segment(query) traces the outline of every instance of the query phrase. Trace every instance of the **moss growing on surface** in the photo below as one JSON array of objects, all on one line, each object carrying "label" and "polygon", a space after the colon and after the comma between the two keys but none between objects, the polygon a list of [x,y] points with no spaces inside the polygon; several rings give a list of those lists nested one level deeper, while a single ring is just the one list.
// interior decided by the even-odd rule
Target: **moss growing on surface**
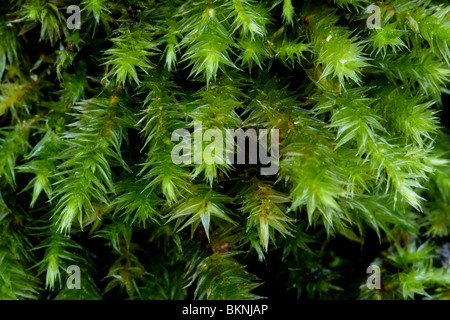
[{"label": "moss growing on surface", "polygon": [[450,139],[448,134],[450,9],[449,1],[338,1],[244,0],[184,1],[92,0],[74,1],[10,0],[0,8],[0,299],[279,299],[449,299]]}]

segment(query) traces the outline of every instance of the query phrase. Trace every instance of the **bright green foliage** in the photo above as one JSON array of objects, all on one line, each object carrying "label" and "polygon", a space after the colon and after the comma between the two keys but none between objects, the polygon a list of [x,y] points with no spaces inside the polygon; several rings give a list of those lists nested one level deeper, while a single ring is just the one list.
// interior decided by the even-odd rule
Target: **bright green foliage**
[{"label": "bright green foliage", "polygon": [[216,300],[253,300],[262,298],[250,292],[260,285],[257,281],[257,277],[245,271],[244,267],[237,262],[233,256],[239,252],[228,252],[226,253],[214,253],[203,260],[199,263],[192,277],[192,281],[197,280],[198,284],[194,294],[196,298],[201,300],[205,299]]},{"label": "bright green foliage", "polygon": [[[450,282],[450,273],[448,270],[448,264],[443,266],[437,267],[435,262],[437,259],[436,249],[430,244],[426,242],[417,247],[416,241],[411,239],[405,247],[396,246],[393,253],[387,255],[382,262],[381,267],[391,267],[403,270],[397,274],[391,274],[387,272],[382,272],[381,277],[384,277],[387,284],[385,299],[397,299],[401,297],[405,299],[409,298],[413,299],[417,295],[422,295],[429,299],[434,297],[427,292],[434,288],[441,288],[441,290],[437,290],[434,299],[448,299],[448,295]],[[361,295],[372,295],[367,289],[363,289]],[[439,291],[442,291],[442,295]]]},{"label": "bright green foliage", "polygon": [[252,39],[256,36],[265,37],[267,33],[266,27],[265,26],[269,21],[267,10],[261,5],[256,5],[256,1],[246,0],[248,1],[234,0],[229,2],[232,3],[231,12],[231,17],[234,21],[232,27],[239,30],[242,36],[250,34]]},{"label": "bright green foliage", "polygon": [[161,203],[161,199],[156,195],[145,188],[145,185],[132,181],[125,180],[116,184],[116,192],[121,192],[122,194],[116,198],[113,204],[115,207],[115,212],[125,215],[125,222],[129,222],[131,220],[130,224],[133,224],[136,220],[145,226],[146,220],[156,220],[156,218],[159,214],[158,210],[156,209],[157,205]]},{"label": "bright green foliage", "polygon": [[253,67],[254,63],[262,69],[263,69],[263,63],[266,59],[266,58],[271,56],[271,55],[265,46],[263,40],[258,41],[252,39],[248,37],[243,38],[239,39],[239,44],[243,50],[238,59],[241,60],[241,65],[247,65],[250,69]]},{"label": "bright green foliage", "polygon": [[413,85],[417,83],[426,94],[434,94],[440,91],[440,87],[444,85],[448,82],[450,75],[450,70],[448,66],[445,62],[442,62],[435,58],[431,51],[422,49],[415,52],[401,56],[401,57],[396,60],[387,63],[388,67],[392,71],[392,76],[397,78],[406,84]]},{"label": "bright green foliage", "polygon": [[82,9],[88,12],[88,17],[93,16],[97,24],[99,24],[100,20],[104,23],[106,21],[110,21],[112,20],[108,14],[112,13],[108,9],[107,5],[105,0],[85,0],[81,2]]},{"label": "bright green foliage", "polygon": [[[223,154],[216,152],[214,148],[209,146],[211,144],[205,142],[211,141],[213,138],[207,139],[204,136],[201,144],[203,159],[201,164],[197,165],[195,155],[192,155],[192,162],[196,163],[195,168],[192,174],[192,179],[203,173],[205,180],[211,184],[217,180],[219,174],[227,175],[232,168],[225,157],[225,153],[234,153],[235,151],[227,148],[227,143],[228,137],[226,128],[237,128],[242,121],[236,111],[241,106],[241,102],[237,99],[242,98],[243,94],[240,90],[234,87],[230,79],[224,79],[213,86],[204,91],[197,92],[194,96],[199,98],[192,102],[195,108],[187,114],[192,120],[190,126],[194,128],[194,138],[200,127],[195,128],[196,122],[201,123],[202,130],[213,129],[221,130],[222,138],[222,144]],[[205,160],[209,155],[216,160],[211,163]],[[197,141],[200,148],[200,142]],[[195,153],[195,145],[193,150]]]},{"label": "bright green foliage", "polygon": [[282,210],[279,206],[290,201],[285,195],[272,189],[271,186],[255,180],[252,184],[250,188],[243,193],[242,198],[243,203],[242,210],[244,213],[249,215],[248,220],[248,228],[255,227],[257,228],[261,246],[263,247],[266,253],[268,250],[269,237],[273,240],[275,239],[274,230],[276,230],[282,234],[291,236],[289,224],[288,223],[293,221]]},{"label": "bright green foliage", "polygon": [[189,195],[172,209],[168,222],[177,218],[176,229],[182,222],[186,221],[179,230],[191,225],[191,236],[201,223],[205,231],[208,238],[209,238],[209,234],[212,218],[218,219],[217,218],[233,223],[233,220],[229,217],[225,203],[229,203],[232,199],[224,195],[215,192],[206,186],[201,185],[197,186],[192,186],[189,190],[191,195]]},{"label": "bright green foliage", "polygon": [[[413,0],[338,0],[304,1],[282,0],[259,1],[251,0],[123,1],[93,0],[63,1],[23,0],[7,2],[0,10],[0,299],[250,299],[291,297],[301,299],[449,299],[450,149],[448,114],[450,71],[450,6],[449,1]],[[370,261],[380,267],[382,288],[369,290],[364,275]],[[68,3],[81,8],[81,28],[71,30],[66,26]],[[81,290],[67,287],[67,268],[73,264],[81,269]],[[369,29],[367,8],[374,3],[380,10],[380,28]],[[269,130],[278,130],[279,154],[276,158],[276,136]],[[277,169],[273,175],[262,173],[270,165]],[[269,138],[266,151],[262,142],[265,130]],[[239,143],[238,132],[245,134],[245,145]],[[263,163],[263,155],[272,155],[270,164]]]},{"label": "bright green foliage", "polygon": [[294,12],[294,7],[291,0],[284,0],[283,3],[283,7],[282,16],[286,23],[289,24],[293,24]]},{"label": "bright green foliage", "polygon": [[[184,22],[182,26],[184,33],[184,38],[180,45],[189,46],[183,56],[182,61],[190,61],[189,66],[191,66],[191,75],[196,76],[201,73],[205,73],[207,83],[216,79],[218,69],[225,70],[222,68],[226,65],[235,67],[229,56],[229,51],[233,43],[229,32],[222,22],[225,13],[221,11],[217,4],[192,3],[191,2],[187,4],[188,10],[182,13],[184,17]],[[255,24],[251,22],[251,27]]]},{"label": "bright green foliage", "polygon": [[385,58],[389,46],[395,54],[397,50],[401,50],[403,47],[406,48],[404,41],[400,38],[406,33],[406,31],[395,29],[395,24],[387,24],[380,28],[374,28],[371,33],[368,39],[372,46],[374,51],[377,55],[381,53]]},{"label": "bright green foliage", "polygon": [[113,75],[116,79],[117,84],[125,85],[126,81],[133,79],[138,85],[140,82],[136,69],[137,67],[141,70],[147,73],[151,66],[148,56],[152,54],[151,50],[153,50],[155,46],[148,38],[151,30],[145,30],[131,31],[127,29],[122,31],[123,34],[117,37],[112,39],[115,45],[106,51],[107,56],[105,64],[110,65],[110,72],[106,75]]},{"label": "bright green foliage", "polygon": [[62,234],[55,232],[43,241],[40,245],[35,248],[37,250],[42,248],[46,248],[45,256],[38,264],[40,268],[40,272],[46,274],[46,279],[45,284],[49,289],[54,290],[56,283],[58,282],[62,288],[63,283],[61,280],[61,273],[65,273],[67,266],[75,262],[79,257],[70,251],[74,249],[81,249],[81,247],[75,242]]},{"label": "bright green foliage", "polygon": [[120,146],[125,134],[124,129],[133,125],[132,117],[128,110],[122,107],[117,96],[112,96],[110,100],[96,98],[84,101],[76,108],[78,121],[72,124],[72,128],[61,139],[66,146],[64,154],[60,159],[62,163],[58,165],[59,171],[54,174],[55,179],[59,177],[58,185],[60,184],[55,197],[60,197],[54,213],[58,216],[58,230],[64,232],[69,231],[74,220],[79,221],[80,227],[98,217],[92,201],[99,203],[108,203],[107,196],[108,192],[115,192],[108,160],[113,161],[118,165],[126,166],[121,156]]},{"label": "bright green foliage", "polygon": [[14,128],[1,132],[3,136],[0,140],[2,142],[0,150],[0,170],[2,177],[4,177],[9,186],[13,188],[15,185],[15,173],[14,169],[18,155],[26,152],[28,145],[28,133],[26,125],[17,124]]},{"label": "bright green foliage", "polygon": [[[146,185],[146,188],[157,188],[161,190],[167,201],[171,204],[177,201],[187,189],[189,181],[189,173],[172,162],[171,157],[171,151],[174,145],[171,141],[172,132],[177,129],[183,128],[184,123],[180,111],[181,106],[178,102],[178,94],[176,86],[171,82],[167,80],[164,76],[152,75],[152,78],[144,80],[143,90],[147,93],[144,103],[146,107],[142,113],[143,115],[139,123],[142,123],[142,131],[146,138],[144,146],[148,146],[147,157],[140,174],[146,173],[142,178]],[[163,144],[156,143],[156,141],[164,141]],[[164,83],[163,87],[159,83]]]},{"label": "bright green foliage", "polygon": [[293,67],[294,65],[294,60],[301,64],[301,60],[304,59],[304,52],[310,51],[309,46],[302,42],[292,41],[294,42],[289,42],[284,38],[277,51],[276,56],[279,59],[284,62],[290,61]]},{"label": "bright green foliage", "polygon": [[360,85],[360,69],[368,66],[367,59],[363,52],[364,45],[363,41],[358,41],[356,37],[351,37],[351,32],[335,25],[339,17],[332,15],[322,17],[318,15],[313,17],[310,23],[308,35],[310,40],[314,47],[315,58],[317,65],[322,68],[322,72],[320,79],[330,76],[338,78],[340,87],[343,87],[345,82],[350,79]]},{"label": "bright green foliage", "polygon": [[22,33],[27,31],[35,27],[40,27],[40,35],[39,40],[49,41],[52,45],[60,38],[62,31],[63,16],[56,5],[53,3],[41,0],[31,0],[29,1],[21,1],[15,5],[18,7],[18,18],[13,22],[23,22],[25,23],[21,32]]}]

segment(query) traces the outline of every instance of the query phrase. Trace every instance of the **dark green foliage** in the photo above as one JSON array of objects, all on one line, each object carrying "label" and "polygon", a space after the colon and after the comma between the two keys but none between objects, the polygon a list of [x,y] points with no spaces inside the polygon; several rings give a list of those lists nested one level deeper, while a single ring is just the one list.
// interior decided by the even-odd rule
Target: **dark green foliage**
[{"label": "dark green foliage", "polygon": [[[0,9],[0,299],[253,299],[285,297],[303,299],[450,299],[448,255],[450,216],[450,141],[447,124],[450,74],[450,4],[446,1],[387,0],[374,3],[366,0],[301,1],[281,0],[118,1],[98,0],[69,1],[81,8],[81,28],[71,30],[66,26],[68,1],[12,0]],[[253,162],[251,133],[243,151],[226,134],[238,128],[256,132],[256,139],[262,139],[264,130],[279,130],[279,159],[274,160],[276,174],[263,175],[261,168],[267,165]],[[370,263],[380,266],[382,289],[368,289],[366,270]],[[193,138],[186,162],[174,163],[173,152],[187,136]],[[380,28],[368,29],[366,8],[375,3],[380,8]],[[81,289],[69,289],[67,268],[74,265],[81,269]],[[222,133],[223,139],[195,141],[201,123],[202,129]],[[228,163],[226,153],[245,159],[244,163]],[[205,154],[211,155],[216,161],[205,162]],[[202,162],[191,161],[203,155]]]}]

